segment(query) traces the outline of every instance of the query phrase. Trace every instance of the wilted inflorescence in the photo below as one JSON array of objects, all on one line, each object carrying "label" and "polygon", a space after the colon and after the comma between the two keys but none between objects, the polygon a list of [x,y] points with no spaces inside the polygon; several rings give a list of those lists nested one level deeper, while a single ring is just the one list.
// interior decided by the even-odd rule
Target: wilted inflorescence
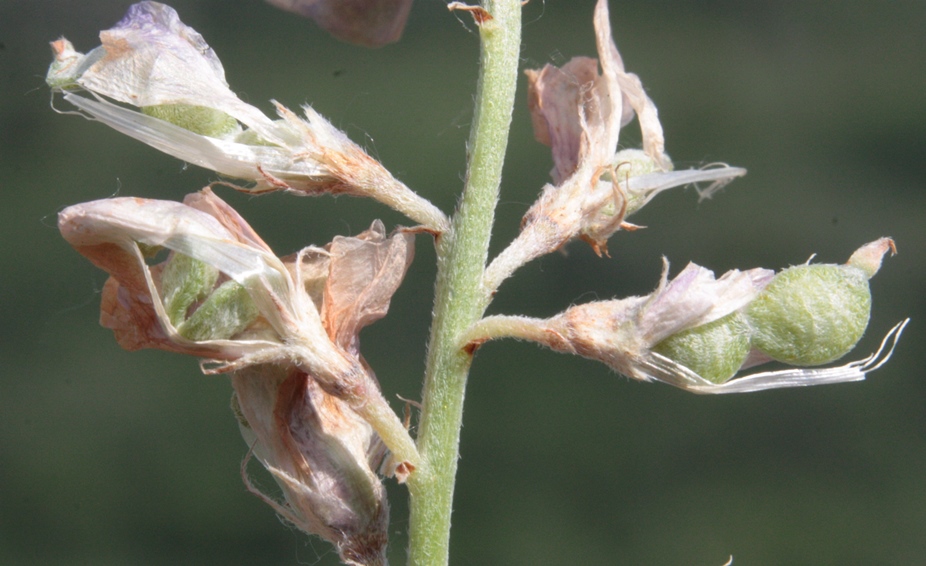
[{"label": "wilted inflorescence", "polygon": [[111,275],[102,292],[101,324],[113,330],[118,341],[125,349],[156,348],[203,357],[206,373],[234,372],[233,382],[242,431],[256,454],[281,485],[287,503],[277,509],[293,523],[355,553],[375,547],[385,552],[387,509],[382,486],[375,473],[385,455],[384,445],[365,418],[366,412],[384,403],[371,370],[359,353],[359,331],[384,315],[413,257],[413,235],[403,231],[387,237],[380,221],[356,237],[339,237],[324,248],[307,248],[292,256],[279,259],[239,215],[208,189],[187,196],[183,203],[137,198],[111,198],[68,207],[59,214],[60,233],[82,254]]},{"label": "wilted inflorescence", "polygon": [[[252,192],[286,190],[302,195],[326,193],[372,197],[392,207],[434,232],[442,232],[448,227],[445,215],[396,179],[387,170],[309,106],[303,106],[304,119],[275,102],[280,119],[272,121],[257,108],[240,100],[227,84],[221,62],[199,33],[182,23],[173,8],[156,2],[141,2],[130,7],[125,17],[112,28],[100,33],[102,45],[85,54],[77,52],[64,37],[52,43],[55,58],[45,80],[69,102],[89,116],[177,158],[253,184]],[[134,106],[136,111],[111,101]]]},{"label": "wilted inflorescence", "polygon": [[[179,202],[136,198],[110,198],[68,207],[59,214],[59,231],[75,249],[111,275],[102,292],[101,322],[125,349],[155,348],[198,356],[205,373],[232,373],[233,408],[250,451],[242,467],[246,484],[290,522],[333,543],[345,564],[384,565],[389,510],[378,471],[403,481],[425,462],[406,428],[382,396],[375,375],[360,353],[360,329],[383,317],[413,258],[413,232],[445,233],[451,226],[445,214],[408,188],[309,106],[301,118],[278,103],[276,121],[238,98],[226,83],[222,64],[200,34],[182,23],[173,8],[154,2],[140,2],[116,26],[100,34],[102,46],[82,55],[64,37],[52,43],[55,57],[45,80],[83,113],[175,157],[251,183],[251,192],[283,190],[305,195],[326,193],[373,197],[423,225],[388,235],[379,220],[357,237],[339,237],[323,248],[308,247],[293,255],[279,258],[236,211],[206,188]],[[907,321],[895,326],[872,356],[834,368],[806,369],[840,359],[856,345],[868,326],[871,302],[868,283],[894,242],[884,237],[857,250],[844,265],[806,263],[776,273],[767,269],[733,270],[717,278],[709,270],[691,263],[670,280],[667,261],[656,291],[646,296],[576,305],[547,320],[505,315],[485,317],[466,331],[456,327],[449,347],[472,351],[485,340],[504,337],[530,339],[558,351],[592,358],[633,379],[666,383],[697,393],[727,393],[858,380],[887,361]],[[676,171],[667,155],[657,111],[637,76],[626,71],[612,37],[606,0],[598,0],[593,19],[599,59],[578,57],[561,66],[528,71],[529,103],[536,139],[552,148],[552,180],[524,216],[519,236],[484,271],[480,290],[487,305],[501,283],[522,265],[579,237],[606,256],[608,239],[619,230],[638,228],[625,220],[662,191],[681,185],[709,183],[700,193],[704,197],[746,170],[725,165]],[[400,33],[411,0],[268,1],[311,17],[340,37],[370,45],[392,41]],[[282,490],[282,502],[253,486],[245,469],[252,454],[264,465]],[[642,148],[620,149],[620,130],[636,116],[642,132]],[[440,269],[457,269],[451,254],[483,253],[438,246]],[[791,367],[742,376],[743,369],[775,361]]]},{"label": "wilted inflorescence", "polygon": [[[68,207],[58,215],[61,234],[80,252],[111,275],[102,293],[101,322],[125,349],[157,348],[201,357],[204,373],[231,373],[242,436],[282,489],[284,502],[261,496],[294,525],[333,542],[345,564],[384,564],[389,510],[377,469],[402,481],[414,472],[419,456],[410,435],[380,392],[376,378],[359,351],[359,330],[384,316],[413,256],[413,231],[401,230],[388,237],[379,220],[357,237],[339,237],[323,248],[309,247],[292,256],[279,258],[236,212],[207,188],[178,202],[133,198],[111,198]],[[152,1],[135,4],[115,27],[100,33],[102,46],[82,55],[64,37],[52,43],[55,57],[45,80],[83,113],[178,158],[251,183],[250,192],[284,190],[303,195],[326,193],[372,197],[406,214],[430,233],[442,233],[449,225],[443,213],[399,182],[380,164],[308,106],[303,119],[277,103],[278,121],[242,101],[228,88],[220,60],[197,32],[182,23],[172,8]],[[407,3],[391,5],[401,20],[407,12]]]},{"label": "wilted inflorescence", "polygon": [[[728,393],[859,380],[887,360],[907,321],[898,324],[888,334],[878,352],[865,359],[834,368],[800,369],[836,361],[853,349],[868,326],[871,304],[868,280],[879,270],[884,253],[895,250],[893,241],[884,237],[859,248],[844,265],[808,263],[775,273],[769,269],[733,270],[716,279],[712,271],[691,263],[670,281],[667,262],[657,289],[651,295],[577,305],[547,320],[500,316],[484,318],[467,336],[473,345],[495,337],[511,336],[533,340],[560,352],[577,354],[600,361],[622,374],[643,381],[659,381],[697,393]],[[735,377],[741,370],[772,361],[799,367]]]}]

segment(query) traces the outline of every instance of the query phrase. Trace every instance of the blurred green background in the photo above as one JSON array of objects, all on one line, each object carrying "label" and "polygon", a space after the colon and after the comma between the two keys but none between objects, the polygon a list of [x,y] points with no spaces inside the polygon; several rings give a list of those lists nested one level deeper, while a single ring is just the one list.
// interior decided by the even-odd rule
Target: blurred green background
[{"label": "blurred green background", "polygon": [[[453,564],[587,564],[720,565],[734,554],[736,565],[926,564],[926,380],[923,350],[926,184],[926,11],[922,2],[633,1],[610,2],[616,39],[629,70],[639,73],[660,111],[670,153],[679,167],[723,160],[751,171],[711,201],[699,203],[693,191],[664,193],[632,220],[649,228],[611,238],[612,259],[598,259],[582,244],[532,263],[501,289],[491,312],[550,316],[572,303],[649,292],[657,282],[662,254],[679,270],[689,259],[717,270],[803,263],[813,252],[823,262],[843,262],[857,246],[886,234],[895,237],[900,251],[872,282],[875,306],[869,330],[853,357],[868,355],[891,326],[908,315],[913,319],[891,362],[863,383],[712,398],[626,380],[593,363],[510,341],[479,350],[469,384],[454,519]],[[47,42],[65,34],[81,52],[98,45],[97,33],[119,21],[129,1],[1,0],[0,10],[0,173],[4,202],[0,216],[0,564],[337,564],[329,546],[285,526],[242,485],[237,468],[246,450],[228,406],[227,378],[199,376],[195,360],[155,351],[125,353],[97,323],[99,292],[106,277],[69,248],[56,232],[54,215],[65,205],[118,194],[177,199],[216,178],[87,120],[53,113],[43,78],[51,57]],[[418,0],[402,42],[373,52],[334,41],[312,24],[257,1],[187,0],[174,3],[184,21],[201,32],[223,60],[232,88],[268,112],[272,97],[291,107],[309,102],[421,193],[449,212],[460,190],[479,45],[469,17],[450,14],[438,0]],[[431,242],[418,238],[418,257],[387,318],[364,331],[364,351],[390,397],[418,398],[434,273]],[[377,216],[393,227],[405,220],[375,203],[349,198],[298,199],[284,194],[252,198],[219,188],[280,254],[363,230]],[[591,23],[592,1],[534,0],[524,8],[524,68],[595,53]],[[521,216],[549,177],[550,151],[533,140],[522,91],[513,124],[493,254],[514,237]],[[404,490],[390,482],[394,564],[404,564],[406,506]],[[629,146],[639,138],[632,124],[623,138]]]}]

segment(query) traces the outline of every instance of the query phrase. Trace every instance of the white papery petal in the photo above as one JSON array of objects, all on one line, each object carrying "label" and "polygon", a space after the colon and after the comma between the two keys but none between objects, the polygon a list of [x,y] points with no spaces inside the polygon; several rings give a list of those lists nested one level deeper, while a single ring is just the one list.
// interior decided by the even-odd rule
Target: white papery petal
[{"label": "white papery petal", "polygon": [[865,379],[866,374],[879,368],[889,360],[909,319],[905,319],[890,329],[882,341],[877,351],[865,358],[840,366],[829,368],[793,368],[768,372],[762,372],[734,378],[722,384],[718,384],[708,381],[686,367],[656,353],[650,353],[649,358],[638,366],[640,375],[636,377],[648,380],[659,381],[694,393],[707,394],[746,393],[774,389],[852,382]]},{"label": "white papery petal", "polygon": [[268,175],[284,178],[292,176],[325,177],[328,171],[317,163],[304,159],[294,160],[292,152],[281,147],[244,144],[197,134],[170,123],[112,103],[102,99],[94,100],[71,93],[66,93],[64,99],[92,117],[120,132],[179,159],[217,172],[226,176],[258,182],[264,182]]},{"label": "white papery petal", "polygon": [[[644,206],[661,192],[672,188],[700,183],[711,183],[706,189],[698,189],[699,197],[708,198],[718,190],[731,181],[746,174],[747,170],[743,168],[723,165],[719,167],[704,169],[688,169],[684,170],[649,173],[630,177],[625,180],[617,173],[618,180],[633,199],[633,210],[628,209],[628,215]],[[599,181],[598,188],[611,186],[611,181]]]}]

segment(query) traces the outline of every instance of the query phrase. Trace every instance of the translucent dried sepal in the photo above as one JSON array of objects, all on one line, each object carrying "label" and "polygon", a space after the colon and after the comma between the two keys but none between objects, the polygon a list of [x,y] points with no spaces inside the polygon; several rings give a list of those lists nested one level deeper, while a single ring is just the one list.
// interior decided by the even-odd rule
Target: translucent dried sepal
[{"label": "translucent dried sepal", "polygon": [[[641,209],[660,193],[671,188],[693,185],[697,187],[699,183],[706,183],[707,187],[697,188],[698,194],[701,199],[709,198],[724,186],[736,178],[743,176],[747,173],[747,169],[721,164],[713,164],[700,169],[689,169],[673,171],[662,171],[645,173],[637,175],[632,174],[622,177],[619,157],[616,163],[616,173],[617,181],[623,187],[628,199],[626,216],[629,216]],[[610,185],[610,180],[599,181],[599,185],[605,184]]]},{"label": "translucent dried sepal", "polygon": [[[171,123],[112,103],[101,98],[93,99],[66,92],[63,98],[92,118],[104,123],[116,130],[181,160],[209,169],[230,177],[245,179],[257,179],[260,175],[259,166],[265,166],[270,170],[278,170],[282,164],[291,161],[280,147],[244,144],[194,133]],[[322,169],[308,167],[303,174],[323,176]]]},{"label": "translucent dried sepal", "polygon": [[323,316],[333,341],[352,352],[359,353],[359,333],[362,328],[383,317],[387,313],[392,296],[398,288],[414,256],[414,236],[410,233],[400,231],[390,237],[386,236],[383,224],[376,220],[369,230],[355,237],[336,237],[329,246],[330,260],[329,274],[324,289]]},{"label": "translucent dried sepal", "polygon": [[775,274],[770,269],[756,268],[745,271],[731,270],[716,279],[712,271],[690,262],[674,279],[668,280],[668,263],[664,258],[663,271],[659,285],[642,306],[637,315],[637,331],[645,342],[651,345],[684,330],[712,322],[741,309],[751,302],[768,283]]}]

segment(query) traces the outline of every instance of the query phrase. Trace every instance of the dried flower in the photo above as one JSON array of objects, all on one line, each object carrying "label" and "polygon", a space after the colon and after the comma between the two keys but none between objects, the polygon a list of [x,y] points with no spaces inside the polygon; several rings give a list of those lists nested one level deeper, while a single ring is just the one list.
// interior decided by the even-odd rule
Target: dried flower
[{"label": "dried flower", "polygon": [[[582,237],[600,254],[607,253],[607,239],[621,227],[634,228],[623,220],[641,208],[658,193],[669,188],[700,182],[713,183],[701,196],[708,196],[722,184],[746,173],[743,169],[724,166],[700,170],[672,171],[672,164],[664,150],[664,138],[656,107],[643,89],[640,79],[634,74],[626,72],[612,37],[606,0],[598,0],[594,20],[599,60],[577,56],[560,68],[548,64],[540,71],[528,70],[529,102],[536,140],[551,146],[554,164],[551,174],[555,183],[545,187],[541,196],[524,217],[522,228],[527,238],[536,240],[536,256],[556,249],[573,237]],[[636,114],[642,131],[643,149],[617,151],[620,129],[632,120]]]},{"label": "dried flower", "polygon": [[[346,376],[366,372],[360,367],[357,335],[362,327],[384,315],[412,257],[412,235],[400,233],[388,239],[380,222],[358,238],[337,238],[328,253],[311,247],[295,257],[297,267],[308,254],[321,257],[330,270],[323,287],[328,298],[323,302],[306,290],[301,270],[278,259],[237,213],[207,189],[187,197],[183,203],[133,198],[106,199],[69,207],[59,214],[59,226],[64,237],[81,253],[112,276],[104,289],[102,323],[113,329],[120,344],[129,350],[152,347],[207,357],[217,364],[210,372],[234,370],[251,364],[299,360],[304,369],[329,384],[342,383]],[[165,263],[148,268],[142,249],[168,248],[174,253]],[[242,293],[218,278],[219,273],[246,292]],[[205,332],[193,329],[205,318]],[[187,318],[187,311],[195,304],[198,308]]]},{"label": "dried flower", "polygon": [[547,322],[547,326],[555,335],[564,339],[569,349],[583,356],[598,359],[626,376],[645,381],[661,377],[653,372],[649,362],[653,348],[671,336],[725,319],[750,303],[773,276],[772,270],[755,269],[744,272],[733,270],[716,279],[711,271],[691,263],[670,282],[667,277],[668,265],[666,261],[660,284],[654,292],[647,296],[608,301],[598,301],[572,307]]},{"label": "dried flower", "polygon": [[[279,259],[240,216],[207,188],[186,198],[183,203],[133,198],[106,199],[65,208],[58,217],[61,234],[81,253],[111,275],[104,288],[101,319],[125,349],[158,348],[208,358],[206,373],[232,371],[243,435],[283,489],[286,506],[267,500],[291,522],[334,543],[347,564],[384,564],[388,512],[383,487],[373,471],[385,458],[384,439],[394,442],[401,456],[390,458],[386,473],[403,463],[406,475],[415,468],[407,459],[416,455],[409,437],[380,394],[372,371],[359,353],[359,331],[384,315],[413,257],[413,235],[402,231],[388,238],[380,221],[357,237],[338,237],[325,248],[307,248],[289,258]],[[145,258],[165,248],[171,251],[167,259],[150,267]]]},{"label": "dried flower", "polygon": [[[383,166],[310,107],[303,107],[304,119],[277,103],[276,108],[281,120],[271,120],[258,109],[240,100],[227,84],[221,62],[199,33],[182,23],[173,8],[156,2],[142,2],[132,5],[124,18],[111,29],[100,33],[102,45],[84,55],[75,51],[71,43],[63,38],[51,43],[55,57],[45,81],[55,90],[65,92],[63,98],[94,119],[173,156],[231,177],[255,183],[254,192],[286,190],[305,195],[328,193],[372,197],[400,211],[433,231],[443,232],[448,224],[442,212],[393,177]],[[140,108],[138,112],[113,103],[105,98]],[[81,89],[93,94],[92,98],[77,94]]]},{"label": "dried flower", "polygon": [[236,372],[231,379],[234,389],[233,407],[238,415],[241,433],[253,452],[274,478],[282,491],[284,502],[278,502],[252,485],[243,466],[242,473],[248,488],[269,504],[284,518],[305,532],[318,535],[335,545],[343,563],[368,566],[386,564],[386,549],[388,538],[388,506],[384,487],[374,471],[383,459],[385,449],[370,425],[342,401],[324,391],[312,377],[295,368],[282,365],[258,365]]},{"label": "dried flower", "polygon": [[847,265],[804,265],[787,269],[777,274],[768,269],[733,270],[716,279],[711,271],[691,263],[669,282],[667,262],[657,289],[648,296],[589,303],[575,306],[547,320],[500,316],[485,318],[468,332],[465,341],[474,347],[488,339],[509,336],[533,340],[561,352],[577,354],[602,362],[628,377],[644,381],[658,380],[696,393],[726,393],[859,380],[888,360],[907,320],[890,329],[878,351],[870,357],[838,367],[819,369],[787,369],[735,377],[738,371],[773,360],[799,366],[818,365],[840,358],[854,347],[868,323],[870,300],[867,279],[876,272],[882,257],[894,244],[889,238],[883,238],[860,248]]},{"label": "dried flower", "polygon": [[411,8],[412,0],[268,0],[268,2],[282,9],[310,18],[335,37],[344,41],[370,47],[379,47],[399,40]]}]

